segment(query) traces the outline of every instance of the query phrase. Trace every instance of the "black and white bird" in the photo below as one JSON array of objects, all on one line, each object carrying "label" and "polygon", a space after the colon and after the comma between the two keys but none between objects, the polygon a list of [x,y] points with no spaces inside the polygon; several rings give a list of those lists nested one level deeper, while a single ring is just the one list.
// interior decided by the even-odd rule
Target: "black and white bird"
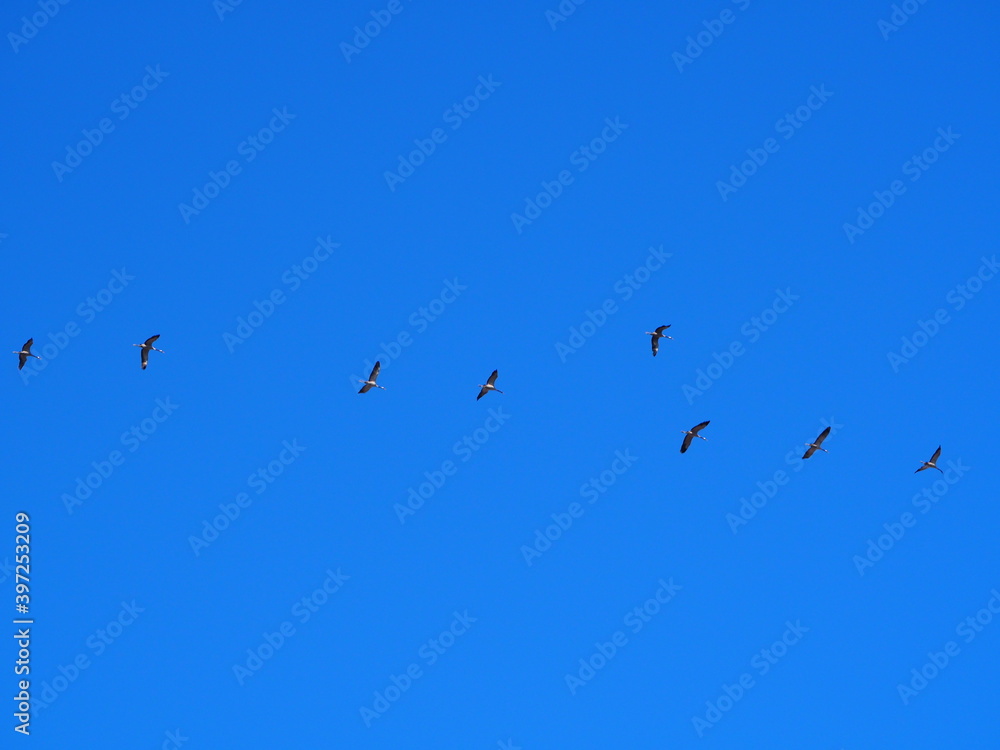
[{"label": "black and white bird", "polygon": [[831,430],[831,426],[827,426],[820,434],[813,443],[805,443],[808,447],[802,458],[806,459],[813,455],[816,450],[821,450],[825,452],[830,452],[821,447],[822,442],[827,438]]},{"label": "black and white bird", "polygon": [[944,473],[936,464],[936,462],[940,455],[942,450],[941,446],[939,446],[932,456],[930,460],[922,463],[921,467],[914,471],[914,474],[927,469],[933,468]]},{"label": "black and white bird", "polygon": [[153,350],[164,354],[163,350],[156,348],[152,345],[161,335],[155,335],[148,338],[143,344],[134,344],[132,345],[141,348],[141,369],[145,370],[147,368],[149,352]]},{"label": "black and white bird", "polygon": [[652,336],[651,341],[652,353],[654,357],[656,356],[658,351],[660,338],[667,338],[672,340],[672,336],[666,336],[663,332],[671,326],[669,325],[661,325],[652,332],[648,331],[644,334]]},{"label": "black and white bird", "polygon": [[19,355],[19,361],[18,370],[22,369],[28,357],[33,357],[39,359],[43,359],[39,356],[31,353],[30,350],[33,343],[33,338],[29,338],[20,350],[11,352]]},{"label": "black and white bird", "polygon": [[385,390],[384,386],[378,385],[376,381],[380,371],[380,361],[376,361],[368,380],[361,380],[357,381],[364,384],[358,393],[367,393],[373,386]]},{"label": "black and white bird", "polygon": [[481,390],[477,397],[477,401],[485,395],[491,390],[502,394],[503,392],[496,388],[494,384],[498,376],[498,370],[494,370],[488,379],[486,384],[480,384],[479,386]]},{"label": "black and white bird", "polygon": [[709,425],[710,421],[706,421],[697,425],[688,431],[681,431],[686,434],[679,452],[683,453],[687,451],[694,437],[697,437],[706,440],[708,439],[698,434],[702,429]]}]

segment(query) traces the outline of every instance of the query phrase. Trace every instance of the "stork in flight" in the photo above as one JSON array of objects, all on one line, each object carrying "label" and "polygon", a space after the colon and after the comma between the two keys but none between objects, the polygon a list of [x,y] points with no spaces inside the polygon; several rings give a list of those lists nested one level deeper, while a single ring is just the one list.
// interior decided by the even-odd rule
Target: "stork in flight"
[{"label": "stork in flight", "polygon": [[653,356],[655,357],[658,351],[660,338],[667,338],[672,340],[672,336],[668,336],[663,333],[671,325],[661,325],[652,332],[648,331],[644,334],[652,336],[651,343]]},{"label": "stork in flight", "polygon": [[502,394],[503,392],[496,388],[494,384],[498,376],[498,370],[494,370],[488,379],[486,384],[480,384],[481,390],[477,397],[477,401],[492,390]]},{"label": "stork in flight", "polygon": [[376,361],[368,380],[358,380],[363,384],[362,388],[357,393],[367,393],[373,386],[385,390],[383,386],[378,385],[376,381],[380,371],[380,361]]},{"label": "stork in flight", "polygon": [[141,348],[141,367],[144,371],[147,368],[149,352],[150,350],[154,350],[164,354],[163,350],[153,347],[152,345],[161,335],[155,335],[148,338],[143,344],[134,344],[132,345]]},{"label": "stork in flight", "polygon": [[805,443],[808,447],[802,458],[806,459],[813,455],[816,450],[821,450],[825,452],[830,452],[821,447],[822,442],[827,438],[831,430],[831,426],[827,426],[820,434],[813,443]]},{"label": "stork in flight", "polygon": [[935,464],[941,453],[941,446],[939,446],[932,456],[930,460],[922,463],[921,467],[917,469],[914,473],[920,472],[929,468],[933,468],[945,473]]},{"label": "stork in flight", "polygon": [[18,370],[22,369],[28,357],[33,357],[39,359],[43,359],[39,356],[31,353],[30,350],[33,343],[33,338],[30,338],[23,346],[21,350],[12,352],[19,355],[19,361]]},{"label": "stork in flight", "polygon": [[706,421],[697,425],[688,431],[681,431],[686,434],[679,452],[683,453],[687,451],[694,437],[697,437],[707,441],[707,438],[705,438],[698,433],[704,428],[709,425],[710,421]]}]

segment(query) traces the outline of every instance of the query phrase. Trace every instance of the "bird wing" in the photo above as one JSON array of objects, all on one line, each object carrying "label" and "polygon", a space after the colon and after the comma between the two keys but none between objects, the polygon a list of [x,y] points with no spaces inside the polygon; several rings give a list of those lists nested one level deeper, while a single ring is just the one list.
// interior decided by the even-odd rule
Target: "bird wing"
[{"label": "bird wing", "polygon": [[484,395],[488,393],[489,389],[485,387],[483,387],[477,397],[477,400],[481,399]]},{"label": "bird wing", "polygon": [[681,454],[682,453],[686,452],[692,441],[694,435],[686,434],[684,438],[680,450]]},{"label": "bird wing", "polygon": [[371,372],[369,379],[371,381],[376,381],[380,370],[380,361],[377,361],[374,366]]},{"label": "bird wing", "polygon": [[830,425],[823,430],[814,442],[817,446],[821,445],[826,438],[829,434],[831,430]]},{"label": "bird wing", "polygon": [[696,435],[704,428],[709,425],[710,421],[705,421],[692,428],[691,432]]},{"label": "bird wing", "polygon": [[368,392],[371,388],[372,386],[366,382],[358,392],[359,394]]},{"label": "bird wing", "polygon": [[487,381],[488,385],[493,385],[498,376],[498,370],[495,369],[490,376]]},{"label": "bird wing", "polygon": [[141,348],[141,367],[143,370],[147,368],[149,351],[147,348]]},{"label": "bird wing", "polygon": [[663,335],[663,331],[664,331],[670,327],[670,325],[661,325],[655,329],[656,333],[660,335]]},{"label": "bird wing", "polygon": [[816,450],[815,445],[810,445],[802,457],[804,459],[806,459],[813,455]]},{"label": "bird wing", "polygon": [[150,347],[160,336],[161,335],[154,335],[149,338],[144,342],[144,346],[146,347]]},{"label": "bird wing", "polygon": [[27,359],[27,355],[22,351],[19,355],[19,361],[18,370],[22,369]]},{"label": "bird wing", "polygon": [[915,473],[917,473],[926,469],[929,468],[927,465],[923,465],[914,472]]},{"label": "bird wing", "polygon": [[936,463],[936,462],[940,455],[942,450],[941,446],[939,446],[933,455],[928,463]]},{"label": "bird wing", "polygon": [[658,349],[658,345],[659,337],[654,334],[651,338],[652,353],[654,357],[657,355]]},{"label": "bird wing", "polygon": [[30,354],[30,349],[33,344],[33,338],[29,338],[22,348],[22,351],[29,352]]}]

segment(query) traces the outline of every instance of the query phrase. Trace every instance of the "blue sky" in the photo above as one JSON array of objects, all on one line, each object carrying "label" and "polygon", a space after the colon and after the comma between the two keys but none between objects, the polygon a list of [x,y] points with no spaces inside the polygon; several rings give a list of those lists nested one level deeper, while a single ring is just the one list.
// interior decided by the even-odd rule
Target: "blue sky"
[{"label": "blue sky", "polygon": [[[2,325],[8,352],[32,336],[42,360],[8,361],[4,592],[14,598],[15,512],[30,516],[30,740],[17,736],[9,716],[2,746],[81,747],[788,748],[995,747],[1000,604],[993,457],[997,308],[997,7],[988,3],[856,3],[841,7],[749,0],[705,4],[526,2],[436,6],[418,2],[113,4],[16,1],[3,12],[2,82],[6,95],[0,253],[8,280]],[[8,641],[5,691],[16,694],[18,649]],[[681,432],[706,419],[705,438],[680,455]],[[161,334],[145,372],[131,344]],[[385,390],[356,393],[376,358]],[[644,330],[672,324],[654,359]],[[941,444],[943,473],[913,471]],[[826,425],[828,453],[798,457]],[[503,393],[474,396],[495,367]]]}]

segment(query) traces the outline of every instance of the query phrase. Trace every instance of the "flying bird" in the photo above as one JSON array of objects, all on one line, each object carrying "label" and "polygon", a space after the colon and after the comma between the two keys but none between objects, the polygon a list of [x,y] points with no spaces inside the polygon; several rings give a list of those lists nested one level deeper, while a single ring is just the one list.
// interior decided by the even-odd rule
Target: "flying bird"
[{"label": "flying bird", "polygon": [[706,421],[697,425],[688,431],[681,431],[686,434],[679,452],[683,453],[687,451],[694,437],[697,437],[707,441],[707,438],[705,438],[698,433],[710,423],[710,421]]},{"label": "flying bird", "polygon": [[477,400],[481,399],[487,393],[492,390],[502,394],[503,392],[496,388],[494,384],[498,376],[498,370],[494,370],[488,379],[486,384],[480,384],[481,390],[477,397]]},{"label": "flying bird", "polygon": [[933,468],[945,473],[935,464],[941,453],[941,446],[939,446],[928,462],[922,462],[921,468],[916,469],[914,473],[920,472],[929,468]]},{"label": "flying bird", "polygon": [[33,343],[33,338],[29,338],[29,340],[25,343],[20,351],[15,351],[11,352],[19,355],[19,361],[18,370],[22,369],[28,357],[33,357],[39,359],[43,359],[39,356],[31,353],[30,350]]},{"label": "flying bird", "polygon": [[132,345],[141,348],[141,367],[144,371],[147,368],[149,351],[154,350],[164,354],[163,350],[153,347],[152,345],[161,335],[155,335],[148,338],[143,344],[134,344]]},{"label": "flying bird", "polygon": [[652,332],[648,331],[644,333],[651,336],[652,355],[655,357],[658,351],[660,338],[667,338],[672,340],[672,336],[668,336],[663,333],[671,325],[661,325]]},{"label": "flying bird", "polygon": [[805,459],[810,458],[817,449],[826,452],[830,452],[821,447],[822,442],[827,438],[831,430],[831,426],[827,426],[820,434],[813,443],[805,443],[808,447],[802,458]]},{"label": "flying bird", "polygon": [[383,386],[378,385],[376,381],[380,371],[380,361],[376,361],[368,380],[361,380],[357,381],[364,384],[358,393],[366,393],[373,387],[385,389]]}]

